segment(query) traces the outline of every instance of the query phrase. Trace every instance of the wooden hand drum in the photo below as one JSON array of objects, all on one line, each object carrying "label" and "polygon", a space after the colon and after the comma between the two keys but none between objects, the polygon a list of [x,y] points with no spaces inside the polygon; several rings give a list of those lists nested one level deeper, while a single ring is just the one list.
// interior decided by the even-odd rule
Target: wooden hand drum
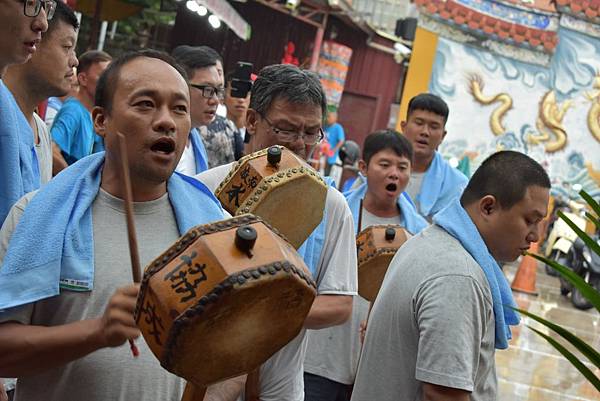
[{"label": "wooden hand drum", "polygon": [[379,291],[389,265],[396,252],[407,239],[406,233],[403,228],[397,225],[375,225],[367,228],[360,232],[357,237],[358,267],[358,289],[359,295],[371,302],[374,301]]},{"label": "wooden hand drum", "polygon": [[148,345],[165,369],[201,387],[249,372],[258,367],[299,333],[316,295],[316,287],[302,259],[291,245],[258,217],[250,215],[242,215],[231,219],[193,228],[145,269],[134,317]]},{"label": "wooden hand drum", "polygon": [[299,248],[322,220],[327,192],[327,186],[318,173],[303,160],[285,147],[273,146],[241,158],[215,192],[217,197],[227,211],[233,215],[251,213],[261,217],[285,236],[295,248]]}]

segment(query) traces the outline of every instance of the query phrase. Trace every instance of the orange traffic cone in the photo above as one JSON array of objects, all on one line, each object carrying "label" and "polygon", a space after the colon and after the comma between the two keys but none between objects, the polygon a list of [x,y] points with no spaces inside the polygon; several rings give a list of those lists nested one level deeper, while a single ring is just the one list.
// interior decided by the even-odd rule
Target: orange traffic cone
[{"label": "orange traffic cone", "polygon": [[[536,288],[537,260],[530,256],[527,255],[522,257],[520,264],[511,286],[512,290],[532,295],[538,295]],[[533,253],[537,253],[539,248],[539,243],[537,242],[531,244],[529,252]]]}]

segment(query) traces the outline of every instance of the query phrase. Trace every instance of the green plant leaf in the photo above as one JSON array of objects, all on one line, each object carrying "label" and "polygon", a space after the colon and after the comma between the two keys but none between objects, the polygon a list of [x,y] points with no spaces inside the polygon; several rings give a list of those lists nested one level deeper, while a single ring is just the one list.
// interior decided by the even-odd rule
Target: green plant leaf
[{"label": "green plant leaf", "polygon": [[527,254],[548,265],[557,271],[566,279],[579,289],[582,295],[591,302],[598,311],[600,311],[600,294],[591,286],[587,283],[578,275],[570,269],[554,261],[538,255],[527,252]]},{"label": "green plant leaf", "polygon": [[562,219],[577,233],[578,237],[582,239],[591,249],[594,252],[600,255],[600,246],[586,233],[582,230],[573,222],[561,211],[558,211],[557,215]]},{"label": "green plant leaf", "polygon": [[549,336],[534,328],[530,326],[528,326],[531,330],[535,332],[546,340],[566,358],[567,358],[575,368],[579,370],[592,385],[600,392],[600,379],[571,352],[558,342]]},{"label": "green plant leaf", "polygon": [[516,310],[520,313],[533,319],[554,331],[574,346],[597,367],[600,368],[600,355],[597,351],[584,341],[566,329],[539,316],[522,309],[514,308]]},{"label": "green plant leaf", "polygon": [[596,216],[600,216],[600,205],[585,191],[583,190],[579,192],[579,194],[594,211],[596,214]]}]

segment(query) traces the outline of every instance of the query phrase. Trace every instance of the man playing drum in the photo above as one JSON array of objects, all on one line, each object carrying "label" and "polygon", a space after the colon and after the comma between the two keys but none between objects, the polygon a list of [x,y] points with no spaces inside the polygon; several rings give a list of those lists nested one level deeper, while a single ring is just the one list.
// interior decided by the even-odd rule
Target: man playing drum
[{"label": "man playing drum", "polygon": [[[247,119],[247,134],[251,135],[248,150],[252,152],[274,145],[283,145],[306,160],[312,149],[322,138],[322,120],[326,107],[325,95],[319,79],[315,74],[290,65],[274,65],[263,68],[254,84]],[[308,267],[317,274],[312,275],[317,284],[318,295],[305,322],[305,329],[321,329],[341,324],[347,320],[351,312],[352,298],[357,292],[356,265],[356,249],[352,217],[343,196],[335,188],[328,187],[323,221],[313,232],[303,247],[299,251]],[[305,347],[305,330],[303,330],[297,337],[268,360],[260,369],[260,401],[300,401],[304,399],[302,367]],[[232,169],[232,163],[206,171],[197,177],[214,191]],[[303,210],[288,210],[281,204],[281,213],[303,213]]]},{"label": "man playing drum", "polygon": [[510,325],[518,325],[519,317],[512,308],[516,305],[509,285],[498,263],[513,261],[529,247],[530,243],[539,241],[539,225],[546,214],[551,183],[543,167],[526,155],[512,151],[502,151],[491,156],[481,164],[469,182],[461,197],[451,202],[434,217],[434,224],[411,239],[396,253],[372,308],[351,401],[394,401],[398,400],[477,401],[497,399],[497,383],[493,350],[507,348],[510,337]]},{"label": "man playing drum", "polygon": [[23,198],[13,207],[0,233],[0,312],[0,376],[18,377],[16,400],[118,400],[161,400],[180,401],[184,382],[163,369],[141,337],[137,341],[141,356],[133,358],[125,342],[140,336],[133,317],[139,286],[132,284],[124,206],[124,186],[122,182],[121,154],[117,134],[122,133],[126,138],[141,264],[145,265],[166,249],[191,227],[222,219],[224,212],[214,197],[202,183],[173,173],[185,145],[190,128],[189,89],[183,72],[168,55],[151,50],[127,55],[112,63],[99,80],[93,114],[95,129],[105,139],[106,151],[86,157],[66,169],[38,192]]},{"label": "man playing drum", "polygon": [[[363,158],[359,162],[360,172],[368,179],[358,188],[345,194],[354,220],[356,233],[368,227],[376,225],[397,225],[402,227],[411,235],[417,234],[429,224],[419,215],[414,206],[404,192],[409,181],[413,154],[410,142],[398,133],[391,130],[374,132],[366,137],[363,148]],[[304,368],[306,401],[340,401],[349,400],[356,372],[361,346],[359,338],[359,324],[367,318],[369,307],[368,301],[358,295],[353,298],[352,317],[342,325],[321,330],[308,332],[308,345]]]}]

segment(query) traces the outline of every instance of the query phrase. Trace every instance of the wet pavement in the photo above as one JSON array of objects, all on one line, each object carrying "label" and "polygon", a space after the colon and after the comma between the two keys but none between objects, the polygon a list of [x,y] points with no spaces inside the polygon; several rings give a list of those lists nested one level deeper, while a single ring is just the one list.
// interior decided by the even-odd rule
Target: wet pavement
[{"label": "wet pavement", "polygon": [[[499,401],[583,401],[600,400],[600,395],[566,359],[542,338],[526,326],[530,325],[558,340],[559,336],[531,319],[523,317],[520,327],[513,329],[513,337],[508,350],[497,351],[496,356],[499,387]],[[596,350],[600,349],[600,315],[594,308],[587,311],[576,310],[568,298],[560,295],[558,278],[549,276],[545,272],[544,266],[540,264],[538,268],[536,288],[540,295],[536,296],[513,292],[519,307],[541,316],[568,329],[584,340]],[[511,283],[517,267],[510,265],[505,267],[505,273]],[[594,369],[592,364],[587,364],[600,378],[600,370]],[[567,347],[577,355],[582,356],[572,347]]]}]

